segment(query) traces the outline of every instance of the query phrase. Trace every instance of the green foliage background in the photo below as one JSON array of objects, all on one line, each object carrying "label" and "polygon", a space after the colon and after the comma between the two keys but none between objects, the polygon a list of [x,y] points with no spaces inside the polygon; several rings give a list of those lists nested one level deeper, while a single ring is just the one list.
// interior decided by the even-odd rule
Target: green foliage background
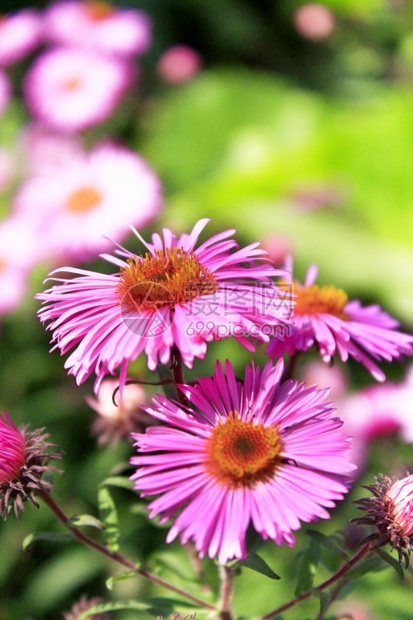
[{"label": "green foliage background", "polygon": [[[411,2],[376,0],[331,0],[322,2],[336,16],[336,30],[321,42],[308,41],[294,30],[293,15],[300,1],[148,0],[128,5],[145,9],[154,19],[154,45],[144,60],[141,114],[131,122],[125,110],[111,121],[126,142],[145,156],[159,173],[165,187],[166,209],[152,229],[165,225],[179,231],[190,228],[199,217],[211,217],[208,234],[233,226],[240,242],[252,242],[273,233],[286,236],[293,245],[296,275],[301,278],[310,262],[319,263],[321,283],[337,285],[367,303],[375,300],[400,320],[407,332],[413,329],[413,15]],[[64,478],[55,478],[56,494],[68,514],[97,514],[98,485],[113,472],[129,474],[127,462],[134,449],[129,445],[98,449],[88,430],[93,416],[83,397],[93,392],[91,380],[79,388],[65,372],[57,351],[49,355],[48,337],[35,318],[38,304],[29,297],[19,310],[3,319],[0,341],[0,403],[16,423],[30,423],[32,428],[46,425],[53,441],[64,449]],[[112,593],[105,589],[105,580],[123,571],[75,543],[36,542],[25,552],[21,542],[33,531],[63,531],[44,506],[39,511],[29,505],[20,524],[11,517],[0,529],[0,620],[56,620],[83,592],[119,599],[166,595],[137,578],[114,582]],[[202,597],[186,554],[179,544],[164,545],[166,530],[149,522],[139,497],[122,488],[111,488],[120,521],[120,545],[130,557]],[[283,581],[271,581],[244,567],[236,581],[235,610],[239,617],[249,618],[266,612],[293,596],[298,563],[297,552],[310,542],[302,528],[295,551],[266,543],[259,552]],[[408,620],[412,615],[411,570],[403,587],[392,570],[373,573],[357,585],[351,597],[367,601],[377,620]],[[169,44],[190,43],[204,56],[204,70],[188,85],[166,88],[153,76],[156,59]],[[412,467],[411,447],[389,438],[375,444],[361,482],[370,481],[370,472],[398,473],[402,467]],[[235,343],[211,344],[205,362],[197,361],[188,378],[211,372],[217,357],[229,357],[241,369],[250,356]],[[0,142],[12,145],[25,117],[18,96],[0,126]],[[357,484],[350,498],[333,512],[332,520],[313,527],[329,535],[357,513],[350,500],[364,494]],[[287,620],[315,618],[318,604],[314,601],[285,614]],[[317,196],[327,189],[329,198],[312,211],[303,207],[303,196]],[[112,616],[124,620],[157,617],[154,611],[115,612]],[[204,567],[213,590],[218,588],[215,564],[205,559]],[[371,382],[365,370],[352,366],[355,387]],[[32,293],[41,289],[46,272],[39,268],[32,278]],[[385,370],[391,378],[400,379],[405,371],[398,365]],[[143,358],[133,365],[135,372],[146,372]],[[3,215],[10,209],[7,196],[1,206]],[[328,575],[322,566],[317,581]],[[136,239],[128,247],[137,251]],[[1,1],[2,12],[11,8]],[[199,620],[209,617],[200,611]]]}]

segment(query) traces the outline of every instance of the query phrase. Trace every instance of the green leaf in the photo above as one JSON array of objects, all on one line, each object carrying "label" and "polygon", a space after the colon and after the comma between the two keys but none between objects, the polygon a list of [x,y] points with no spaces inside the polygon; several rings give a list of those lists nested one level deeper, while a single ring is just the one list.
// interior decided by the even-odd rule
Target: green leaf
[{"label": "green leaf", "polygon": [[113,476],[106,478],[101,484],[101,486],[107,485],[108,486],[113,486],[123,488],[130,490],[134,489],[133,488],[133,481],[129,480],[129,478],[124,476]]},{"label": "green leaf", "polygon": [[112,551],[116,551],[119,547],[118,542],[119,535],[117,511],[112,497],[106,485],[101,485],[99,488],[98,495],[99,515],[104,524],[105,528],[103,531],[103,537],[106,544]]},{"label": "green leaf", "polygon": [[91,515],[83,514],[85,515],[75,515],[70,519],[70,523],[76,527],[89,526],[97,528],[103,530],[105,526],[100,520],[95,517]]},{"label": "green leaf", "polygon": [[346,579],[350,579],[354,580],[359,578],[370,572],[384,570],[386,567],[383,562],[381,558],[376,554],[365,558],[358,564],[353,568],[346,574]]},{"label": "green leaf", "polygon": [[35,532],[37,533],[32,533],[25,537],[22,544],[23,550],[27,551],[31,545],[35,542],[40,541],[59,542],[66,542],[70,541],[75,540],[75,536],[71,532],[65,533],[57,533],[39,532]]},{"label": "green leaf", "polygon": [[92,616],[101,613],[122,610],[126,609],[139,610],[146,610],[152,607],[150,603],[133,600],[128,601],[121,601],[100,603],[92,606],[85,612],[84,612],[78,616],[78,620],[86,620]]},{"label": "green leaf", "polygon": [[383,561],[387,563],[395,569],[397,573],[401,580],[405,579],[404,578],[404,571],[400,563],[392,556],[387,552],[382,549],[377,549],[376,552]]},{"label": "green leaf", "polygon": [[317,542],[320,546],[324,547],[333,553],[337,555],[342,559],[346,559],[347,557],[346,553],[338,546],[336,542],[331,536],[327,536],[321,532],[314,530],[310,529],[306,531],[307,535]]},{"label": "green leaf", "polygon": [[240,560],[239,564],[257,572],[272,579],[277,580],[282,578],[274,572],[269,566],[258,554],[254,552],[250,552],[245,560]]},{"label": "green leaf", "polygon": [[113,584],[118,581],[121,581],[126,580],[135,576],[139,573],[138,572],[137,569],[133,571],[129,571],[116,576],[111,577],[106,580],[106,586],[111,592],[113,589]]},{"label": "green leaf", "polygon": [[300,594],[309,590],[312,588],[315,576],[316,576],[318,564],[321,556],[321,548],[319,544],[316,540],[312,539],[308,548],[301,557],[298,571],[297,584],[295,591],[295,596],[299,596]]}]

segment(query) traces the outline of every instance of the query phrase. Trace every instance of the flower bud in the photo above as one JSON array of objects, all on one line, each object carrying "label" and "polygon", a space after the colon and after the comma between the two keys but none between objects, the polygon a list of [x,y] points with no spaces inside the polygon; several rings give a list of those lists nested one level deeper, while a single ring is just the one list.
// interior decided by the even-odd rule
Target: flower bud
[{"label": "flower bud", "polygon": [[2,416],[0,414],[0,514],[5,520],[13,507],[16,518],[20,519],[20,512],[24,511],[23,500],[29,500],[38,508],[38,503],[34,496],[36,490],[52,491],[53,487],[51,483],[41,479],[43,474],[52,470],[62,473],[59,469],[48,464],[52,459],[61,458],[61,452],[44,452],[55,445],[45,441],[49,435],[44,433],[44,428],[31,432],[27,432],[27,427],[16,428],[4,410]]},{"label": "flower bud", "polygon": [[364,539],[363,543],[372,540],[376,540],[375,549],[389,542],[392,550],[397,549],[400,564],[404,557],[407,568],[409,563],[413,539],[413,474],[401,480],[393,481],[386,476],[382,475],[376,479],[377,484],[364,487],[373,493],[373,497],[360,499],[354,502],[359,505],[359,509],[366,511],[366,516],[352,520],[353,523],[372,525],[376,527],[376,532]]}]

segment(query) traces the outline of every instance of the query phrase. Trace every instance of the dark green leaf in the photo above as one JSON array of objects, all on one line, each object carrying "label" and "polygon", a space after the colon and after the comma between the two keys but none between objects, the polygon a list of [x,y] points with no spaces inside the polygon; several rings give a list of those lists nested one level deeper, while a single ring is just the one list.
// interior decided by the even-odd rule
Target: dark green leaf
[{"label": "dark green leaf", "polygon": [[295,596],[298,596],[302,593],[311,589],[312,588],[318,565],[321,555],[321,548],[317,541],[312,539],[308,548],[302,555],[301,558],[298,571],[297,584],[295,591]]},{"label": "dark green leaf", "polygon": [[342,559],[346,559],[347,557],[345,552],[338,546],[336,542],[331,536],[327,536],[319,531],[309,529],[305,532],[309,536],[314,540],[321,546],[326,548],[333,553],[337,555]]},{"label": "dark green leaf", "polygon": [[377,554],[365,558],[358,564],[353,568],[346,574],[346,579],[357,579],[373,571],[379,571],[385,569],[386,567],[384,563]]},{"label": "dark green leaf", "polygon": [[58,542],[66,542],[70,541],[75,540],[75,536],[71,532],[63,533],[55,533],[41,532],[37,532],[27,535],[24,540],[22,544],[23,550],[28,550],[31,545],[35,542],[39,541]]},{"label": "dark green leaf", "polygon": [[145,602],[133,600],[127,601],[121,601],[100,603],[92,606],[88,610],[84,612],[79,615],[77,620],[86,620],[92,616],[101,613],[122,610],[126,609],[141,610],[146,610],[150,608],[152,604]]},{"label": "dark green leaf", "polygon": [[382,549],[377,549],[376,552],[382,560],[386,562],[395,569],[397,573],[401,580],[405,579],[404,578],[404,572],[402,567],[400,563],[392,556],[387,552]]},{"label": "dark green leaf", "polygon": [[281,579],[281,577],[275,573],[263,559],[259,555],[254,552],[250,552],[245,560],[240,560],[239,564],[275,580]]},{"label": "dark green leaf", "polygon": [[106,485],[100,485],[98,493],[99,515],[105,526],[103,533],[104,540],[108,547],[113,551],[117,550],[119,548],[118,543],[119,534],[117,512],[113,499]]}]

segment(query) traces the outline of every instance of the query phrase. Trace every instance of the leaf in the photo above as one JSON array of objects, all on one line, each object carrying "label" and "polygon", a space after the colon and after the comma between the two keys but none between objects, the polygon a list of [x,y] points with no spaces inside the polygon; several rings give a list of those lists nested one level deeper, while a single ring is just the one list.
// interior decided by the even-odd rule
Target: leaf
[{"label": "leaf", "polygon": [[111,592],[113,589],[113,584],[118,581],[121,581],[126,580],[135,576],[138,574],[138,570],[133,570],[135,571],[131,571],[115,576],[111,577],[106,580],[106,586]]},{"label": "leaf", "polygon": [[70,523],[76,527],[89,526],[97,528],[103,530],[105,526],[100,520],[95,517],[91,515],[83,514],[85,515],[75,515],[70,519]]},{"label": "leaf", "polygon": [[359,578],[370,572],[384,570],[385,566],[381,558],[377,555],[373,555],[363,559],[362,561],[349,571],[346,575],[346,579],[350,579],[354,580]]},{"label": "leaf", "polygon": [[86,620],[92,616],[101,613],[122,610],[126,609],[141,610],[146,610],[152,607],[150,603],[133,600],[127,601],[121,601],[100,603],[92,606],[87,611],[80,614],[77,618],[77,620]]},{"label": "leaf", "polygon": [[299,596],[300,594],[309,590],[312,588],[315,576],[316,576],[318,564],[321,556],[321,548],[318,542],[313,539],[311,539],[308,549],[302,555],[298,571],[297,584],[295,591],[295,596]]},{"label": "leaf", "polygon": [[32,544],[40,540],[44,541],[55,542],[66,542],[70,541],[75,540],[75,536],[71,532],[65,533],[57,533],[39,532],[35,532],[37,533],[32,533],[25,537],[23,541],[22,546],[23,550],[27,551]]},{"label": "leaf", "polygon": [[239,564],[257,572],[272,579],[277,580],[282,578],[274,572],[269,566],[258,554],[254,552],[250,552],[245,560],[240,560]]},{"label": "leaf", "polygon": [[112,497],[106,485],[100,485],[98,493],[99,514],[105,526],[103,533],[103,537],[106,544],[112,551],[116,551],[119,547],[118,542],[119,535],[117,511]]},{"label": "leaf", "polygon": [[101,484],[101,486],[105,485],[109,486],[113,486],[123,488],[130,490],[134,489],[133,488],[133,481],[131,481],[128,477],[122,476],[111,476],[104,480]]},{"label": "leaf", "polygon": [[382,549],[377,549],[376,552],[383,561],[388,563],[388,564],[394,568],[401,580],[405,579],[404,578],[404,571],[400,563],[392,556],[387,552]]},{"label": "leaf", "polygon": [[332,537],[327,536],[324,534],[315,530],[310,529],[305,532],[309,536],[314,540],[321,546],[324,547],[336,555],[337,555],[342,559],[346,559],[347,557],[346,553],[340,548]]}]

